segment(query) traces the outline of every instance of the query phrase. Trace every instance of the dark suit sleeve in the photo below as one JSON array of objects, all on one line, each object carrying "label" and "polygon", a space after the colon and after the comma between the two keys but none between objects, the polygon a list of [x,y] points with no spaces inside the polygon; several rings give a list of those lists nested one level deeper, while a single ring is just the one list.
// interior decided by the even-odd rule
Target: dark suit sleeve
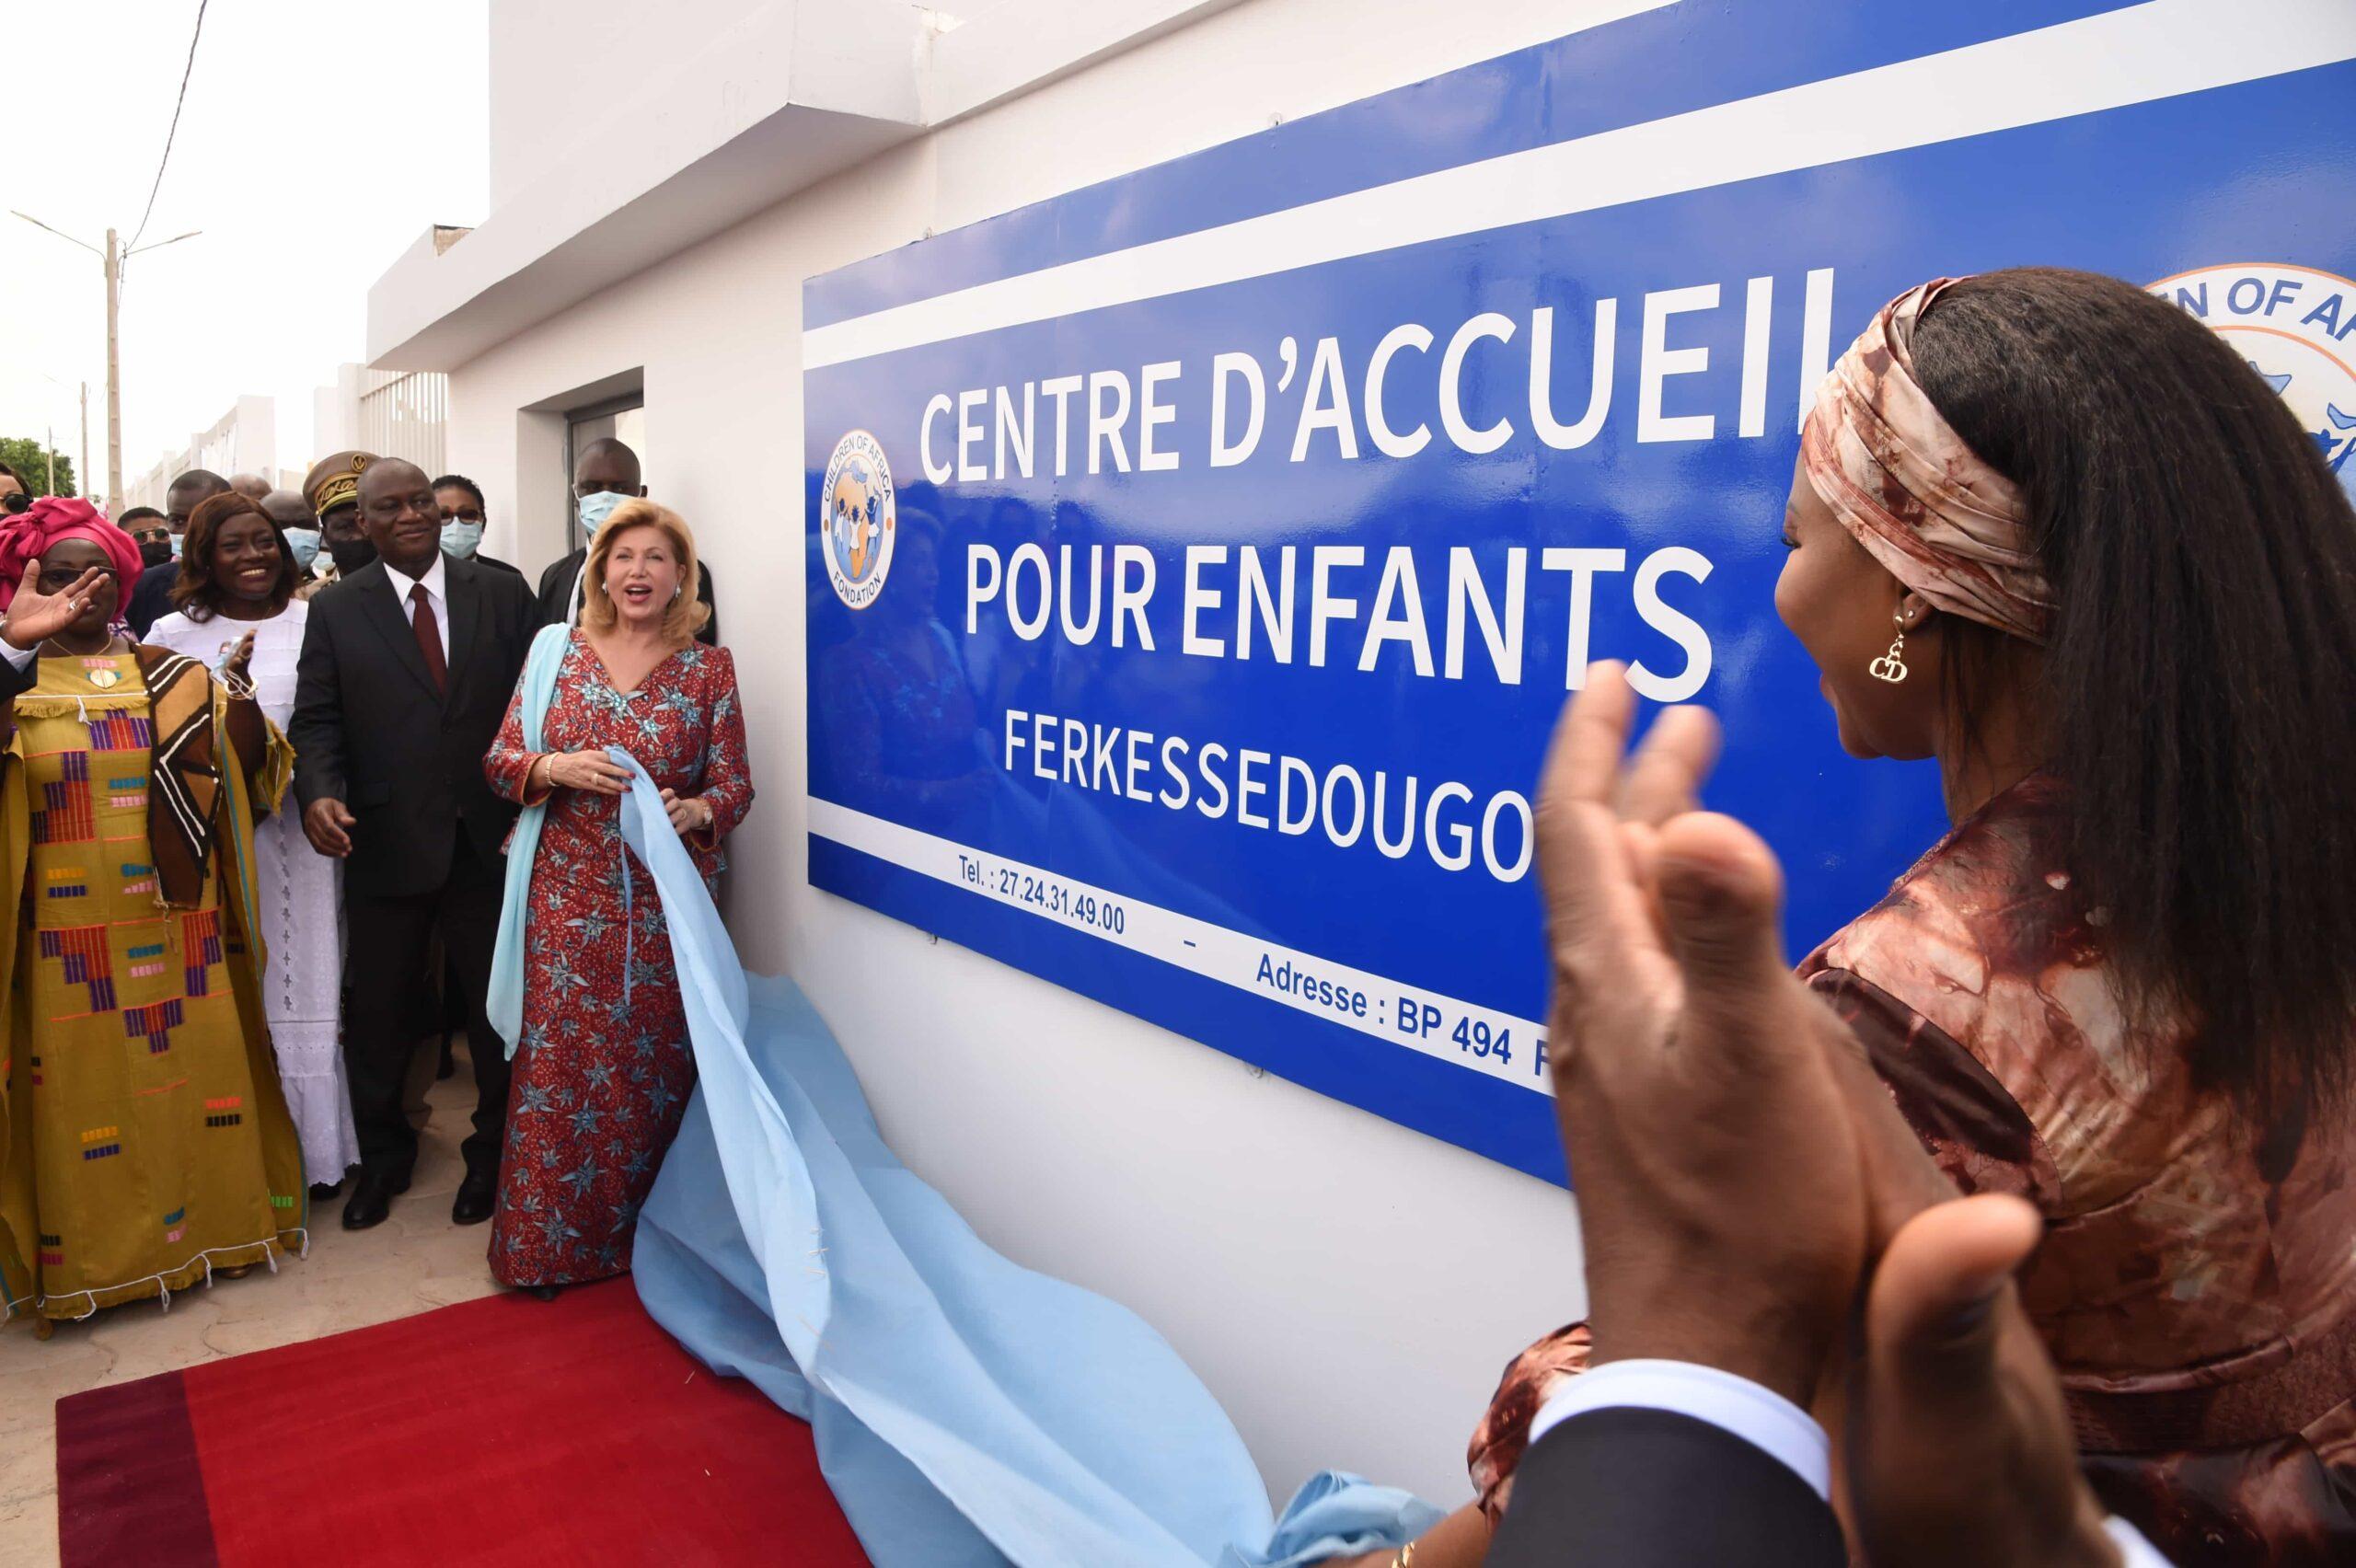
[{"label": "dark suit sleeve", "polygon": [[1510,1500],[1485,1562],[1492,1568],[1842,1568],[1847,1558],[1840,1528],[1831,1507],[1787,1466],[1742,1438],[1692,1417],[1652,1409],[1610,1408],[1574,1416],[1551,1429],[1524,1456],[1516,1472]]},{"label": "dark suit sleeve", "polygon": [[537,590],[537,626],[560,624],[564,620],[572,575],[580,564],[569,554],[549,565],[541,574]]},{"label": "dark suit sleeve", "polygon": [[0,699],[9,699],[31,688],[38,679],[38,656],[26,662],[21,669],[6,659],[0,659]]},{"label": "dark suit sleeve", "polygon": [[179,574],[179,563],[173,562],[145,570],[135,582],[125,617],[137,638],[144,639],[156,620],[168,611],[170,590]]},{"label": "dark suit sleeve", "polygon": [[329,593],[313,600],[298,660],[295,702],[287,734],[296,752],[295,790],[298,801],[306,809],[318,799],[346,800],[345,751],[341,683],[331,625],[342,596]]},{"label": "dark suit sleeve", "polygon": [[710,570],[699,560],[699,598],[711,612],[705,625],[697,634],[699,640],[709,645],[716,647],[721,643],[719,621]]}]

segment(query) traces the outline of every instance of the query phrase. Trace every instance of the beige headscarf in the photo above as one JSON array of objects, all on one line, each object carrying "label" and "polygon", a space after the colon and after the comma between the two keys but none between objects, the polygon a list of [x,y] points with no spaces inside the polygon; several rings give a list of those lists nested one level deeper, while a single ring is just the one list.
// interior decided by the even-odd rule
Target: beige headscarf
[{"label": "beige headscarf", "polygon": [[2046,640],[2055,597],[2028,537],[2025,507],[2016,486],[1989,467],[1950,427],[1912,377],[1911,344],[1915,322],[1953,279],[1938,279],[1909,290],[1883,308],[1831,370],[1803,428],[1803,467],[1812,486],[1863,547],[1901,582],[1939,608],[2040,645]]}]

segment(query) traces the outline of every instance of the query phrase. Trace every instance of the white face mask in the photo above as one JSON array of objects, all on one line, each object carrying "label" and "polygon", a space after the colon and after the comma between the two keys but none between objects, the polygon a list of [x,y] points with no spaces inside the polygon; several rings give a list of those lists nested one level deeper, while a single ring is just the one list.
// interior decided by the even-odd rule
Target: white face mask
[{"label": "white face mask", "polygon": [[599,491],[579,499],[578,513],[585,539],[594,537],[598,529],[614,510],[625,502],[634,498],[614,491]]},{"label": "white face mask", "polygon": [[484,526],[481,523],[452,521],[444,525],[441,538],[442,548],[453,556],[462,559],[474,558],[483,536]]},{"label": "white face mask", "polygon": [[319,530],[312,528],[287,527],[283,531],[295,563],[299,571],[307,571],[321,548],[322,536]]}]

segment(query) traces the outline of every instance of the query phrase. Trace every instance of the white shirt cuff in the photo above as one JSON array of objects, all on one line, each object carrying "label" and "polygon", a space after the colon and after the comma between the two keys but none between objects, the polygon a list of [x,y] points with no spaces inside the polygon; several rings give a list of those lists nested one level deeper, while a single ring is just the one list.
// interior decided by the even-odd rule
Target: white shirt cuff
[{"label": "white shirt cuff", "polygon": [[5,657],[7,663],[16,669],[21,671],[28,667],[37,656],[38,649],[20,650],[0,640],[0,657]]},{"label": "white shirt cuff", "polygon": [[[1819,1424],[1801,1408],[1760,1384],[1717,1368],[1669,1360],[1612,1361],[1572,1378],[1541,1407],[1530,1424],[1527,1441],[1530,1446],[1558,1424],[1578,1415],[1614,1407],[1660,1410],[1703,1422],[1746,1441],[1784,1464],[1829,1503],[1831,1476],[1829,1438]],[[2104,1526],[2122,1554],[2124,1568],[2174,1568],[2131,1524],[2113,1516]]]},{"label": "white shirt cuff", "polygon": [[2105,1528],[2121,1552],[2125,1568],[2173,1568],[2172,1564],[2131,1525],[2116,1516],[2106,1518]]},{"label": "white shirt cuff", "polygon": [[1678,1361],[1639,1359],[1610,1362],[1571,1378],[1540,1408],[1530,1427],[1529,1441],[1533,1444],[1555,1425],[1576,1415],[1611,1408],[1644,1408],[1680,1414],[1717,1427],[1747,1442],[1784,1464],[1822,1499],[1831,1499],[1830,1440],[1821,1426],[1795,1403],[1759,1384],[1720,1369]]}]

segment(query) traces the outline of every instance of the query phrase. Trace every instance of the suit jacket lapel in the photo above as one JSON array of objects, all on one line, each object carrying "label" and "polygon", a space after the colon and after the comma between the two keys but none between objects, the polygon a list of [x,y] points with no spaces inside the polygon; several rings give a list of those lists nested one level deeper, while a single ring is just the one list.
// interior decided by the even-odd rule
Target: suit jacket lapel
[{"label": "suit jacket lapel", "polygon": [[442,699],[416,638],[413,622],[398,599],[392,582],[381,563],[375,563],[349,580],[360,601],[363,615],[379,630],[399,661],[437,703]]},{"label": "suit jacket lapel", "polygon": [[448,647],[446,652],[449,700],[456,702],[473,660],[473,642],[481,612],[481,582],[472,564],[449,557],[445,563],[445,581],[448,600]]}]

